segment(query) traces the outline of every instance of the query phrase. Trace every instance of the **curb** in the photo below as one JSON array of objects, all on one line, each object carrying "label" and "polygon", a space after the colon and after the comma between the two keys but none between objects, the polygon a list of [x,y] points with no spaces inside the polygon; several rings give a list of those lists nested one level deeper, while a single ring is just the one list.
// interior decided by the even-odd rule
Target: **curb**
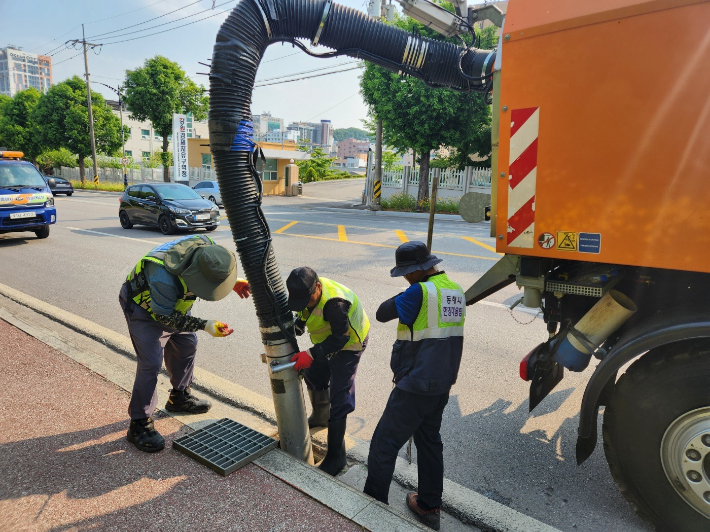
[{"label": "curb", "polygon": [[[392,217],[401,218],[429,219],[429,213],[417,213],[393,211],[387,211],[381,210],[377,211],[361,209],[349,208],[323,207],[311,206],[311,210],[319,210],[340,212],[349,213],[363,213],[366,215],[388,216]],[[453,222],[457,223],[470,224],[457,215],[435,214],[434,218],[437,220]]]},{"label": "curb", "polygon": [[[442,509],[467,524],[472,524],[485,531],[504,532],[558,532],[557,528],[552,527],[445,478]],[[136,356],[130,339],[120,334],[0,283],[0,294],[12,300],[101,343],[118,353],[135,361]],[[238,384],[196,367],[194,387],[231,406],[242,409],[276,425],[276,416],[270,400]],[[416,488],[418,481],[418,467],[398,457],[393,480],[406,488]],[[347,456],[354,461],[365,464],[369,453],[369,443],[347,436],[346,440]],[[324,435],[313,435],[314,447],[322,449],[326,446]],[[303,486],[297,488],[311,495]]]}]

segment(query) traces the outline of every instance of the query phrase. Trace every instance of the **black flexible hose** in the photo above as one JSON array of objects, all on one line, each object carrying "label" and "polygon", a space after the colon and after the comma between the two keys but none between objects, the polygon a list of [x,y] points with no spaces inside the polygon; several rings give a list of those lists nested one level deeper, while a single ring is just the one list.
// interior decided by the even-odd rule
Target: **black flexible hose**
[{"label": "black flexible hose", "polygon": [[416,77],[433,86],[442,86],[460,90],[488,91],[495,57],[494,51],[469,51],[448,43],[420,37],[383,23],[359,11],[323,0],[241,0],[219,30],[211,64],[209,122],[211,151],[224,205],[245,275],[250,284],[264,343],[286,339],[297,349],[292,327],[292,316],[287,307],[287,296],[271,244],[271,235],[261,208],[261,186],[254,168],[254,144],[251,140],[251,100],[257,69],[267,46],[275,42],[292,42],[304,47],[296,39],[318,40],[319,44],[335,50],[325,56],[344,55],[365,59],[389,69]]}]

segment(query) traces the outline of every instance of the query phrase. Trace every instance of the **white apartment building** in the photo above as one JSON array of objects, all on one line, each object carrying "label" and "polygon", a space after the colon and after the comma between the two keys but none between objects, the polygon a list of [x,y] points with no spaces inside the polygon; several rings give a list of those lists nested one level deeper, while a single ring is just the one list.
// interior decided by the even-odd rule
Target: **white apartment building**
[{"label": "white apartment building", "polygon": [[280,130],[273,131],[269,131],[266,135],[266,141],[273,143],[280,143],[288,141],[298,143],[300,138],[299,131],[293,130],[288,130],[284,131]]},{"label": "white apartment building", "polygon": [[[153,152],[161,152],[163,139],[154,129],[152,123],[148,121],[141,122],[130,118],[130,112],[123,108],[123,124],[129,128],[129,133],[125,139],[125,153],[127,157],[132,157],[134,161],[148,160]],[[188,138],[204,138],[208,143],[209,133],[207,121],[193,121],[192,115],[187,114]],[[120,112],[118,102],[114,100],[107,100],[106,102],[116,116],[120,116]],[[202,166],[201,161],[188,161],[191,166]],[[168,136],[169,151],[172,151],[171,136]]]},{"label": "white apartment building", "polygon": [[4,48],[0,48],[0,94],[12,97],[18,92],[32,87],[43,93],[47,91],[52,84],[52,61],[51,57],[25,52],[20,47],[9,45]]}]

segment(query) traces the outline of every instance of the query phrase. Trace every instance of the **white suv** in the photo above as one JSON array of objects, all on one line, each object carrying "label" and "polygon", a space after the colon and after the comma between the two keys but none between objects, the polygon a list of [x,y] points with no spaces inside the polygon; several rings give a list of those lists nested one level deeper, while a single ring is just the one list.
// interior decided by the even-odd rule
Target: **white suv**
[{"label": "white suv", "polygon": [[222,205],[222,201],[218,183],[217,181],[203,181],[192,187],[199,195],[218,205]]}]

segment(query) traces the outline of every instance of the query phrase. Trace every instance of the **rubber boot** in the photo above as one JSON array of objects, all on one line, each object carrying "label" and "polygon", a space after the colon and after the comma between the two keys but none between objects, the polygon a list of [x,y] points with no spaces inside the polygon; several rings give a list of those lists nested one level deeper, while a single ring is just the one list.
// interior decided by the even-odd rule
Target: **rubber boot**
[{"label": "rubber boot", "polygon": [[308,424],[309,428],[320,427],[327,427],[330,414],[330,402],[329,389],[321,390],[313,390],[308,387],[308,393],[313,411],[311,415],[308,419]]},{"label": "rubber boot", "polygon": [[347,417],[343,419],[328,423],[328,434],[327,439],[328,447],[326,456],[322,462],[318,467],[323,471],[335,477],[346,465],[346,457],[344,440],[345,434]]}]

